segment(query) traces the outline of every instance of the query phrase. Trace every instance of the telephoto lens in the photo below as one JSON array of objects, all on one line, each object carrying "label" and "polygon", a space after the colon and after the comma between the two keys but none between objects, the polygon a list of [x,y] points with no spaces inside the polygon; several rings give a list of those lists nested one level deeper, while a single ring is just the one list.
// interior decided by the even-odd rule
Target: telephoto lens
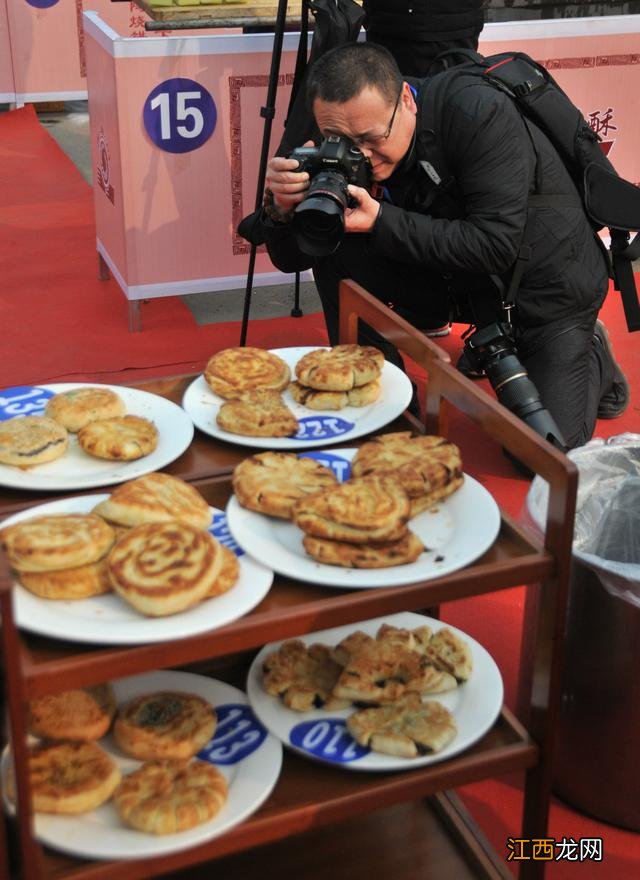
[{"label": "telephoto lens", "polygon": [[495,323],[477,330],[466,340],[465,349],[474,364],[485,371],[499,401],[532,428],[536,432],[563,452],[567,448],[557,424],[542,402],[537,389],[517,356],[515,344],[511,336],[510,326],[500,323]]}]

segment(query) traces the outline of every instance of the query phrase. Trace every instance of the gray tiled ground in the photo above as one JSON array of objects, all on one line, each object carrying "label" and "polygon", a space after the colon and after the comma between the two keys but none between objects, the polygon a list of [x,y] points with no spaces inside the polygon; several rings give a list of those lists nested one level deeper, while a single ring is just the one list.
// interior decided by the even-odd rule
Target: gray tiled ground
[{"label": "gray tiled ground", "polygon": [[[90,155],[88,107],[86,101],[65,102],[64,112],[39,113],[39,120],[76,165],[86,181],[91,184],[92,174]],[[242,289],[222,292],[202,293],[181,297],[193,314],[198,324],[217,323],[242,319],[245,291]],[[294,303],[294,288],[292,282],[286,284],[253,288],[251,299],[250,319],[289,315]],[[300,306],[304,314],[320,312],[320,302],[313,282],[303,282],[300,286]]]}]

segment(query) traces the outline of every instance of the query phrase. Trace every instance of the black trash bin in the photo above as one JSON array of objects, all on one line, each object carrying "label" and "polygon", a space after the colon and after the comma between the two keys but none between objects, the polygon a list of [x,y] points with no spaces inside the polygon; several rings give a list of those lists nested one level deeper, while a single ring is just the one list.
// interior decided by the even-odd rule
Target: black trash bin
[{"label": "black trash bin", "polygon": [[[566,624],[562,691],[553,786],[556,794],[583,812],[620,827],[640,831],[640,761],[636,752],[640,727],[640,435],[624,435],[604,443],[596,443],[570,453],[580,472],[571,584]],[[527,501],[528,511],[537,524],[543,521],[546,496],[534,479]]]}]

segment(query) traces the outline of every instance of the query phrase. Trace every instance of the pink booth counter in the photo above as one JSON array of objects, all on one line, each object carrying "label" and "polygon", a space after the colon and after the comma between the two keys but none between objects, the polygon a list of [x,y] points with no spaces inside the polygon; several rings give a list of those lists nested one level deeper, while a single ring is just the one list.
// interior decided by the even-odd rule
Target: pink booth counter
[{"label": "pink booth counter", "polygon": [[[103,272],[110,271],[130,302],[133,329],[137,302],[148,298],[244,288],[248,261],[248,244],[235,233],[238,221],[253,209],[263,128],[260,107],[265,103],[273,35],[183,32],[175,36],[148,36],[142,40],[118,33],[95,12],[84,12],[86,68],[90,116],[98,252]],[[485,53],[518,49],[545,63],[601,136],[619,172],[634,182],[640,181],[640,113],[640,41],[637,16],[488,24],[480,48]],[[285,34],[272,143],[277,143],[288,100],[298,34]],[[256,285],[286,281],[260,248],[256,261]]]}]

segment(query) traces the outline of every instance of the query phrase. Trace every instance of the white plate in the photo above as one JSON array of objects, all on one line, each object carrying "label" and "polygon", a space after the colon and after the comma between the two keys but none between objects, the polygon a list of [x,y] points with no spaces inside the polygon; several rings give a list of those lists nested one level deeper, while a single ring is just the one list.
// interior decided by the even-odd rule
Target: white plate
[{"label": "white plate", "polygon": [[[216,420],[217,413],[224,399],[213,393],[202,375],[186,389],[182,405],[198,428],[212,437],[240,445],[267,449],[286,450],[317,447],[351,440],[383,427],[392,421],[406,409],[412,398],[412,385],[407,375],[394,365],[385,360],[381,377],[381,394],[377,401],[365,407],[346,407],[342,410],[323,413],[296,403],[287,389],[283,393],[283,400],[302,425],[297,435],[293,437],[250,437],[230,433],[219,427]],[[270,350],[289,365],[293,376],[295,365],[302,356],[318,347],[294,347]]]},{"label": "white plate", "polygon": [[[112,802],[107,802],[94,811],[76,816],[66,816],[35,813],[35,835],[37,839],[57,850],[88,859],[119,859],[152,858],[190,848],[219,836],[244,820],[257,810],[270,794],[279,776],[282,760],[282,747],[278,740],[265,731],[252,712],[244,693],[224,683],[193,674],[170,671],[159,671],[113,682],[119,705],[139,695],[160,690],[177,690],[199,695],[215,706],[219,715],[216,733],[208,745],[199,753],[199,757],[214,763],[228,780],[228,799],[220,812],[210,820],[187,831],[164,835],[146,833],[127,827],[122,823]],[[124,775],[136,769],[142,763],[123,755],[109,735],[98,742],[116,761]],[[10,759],[6,748],[2,760],[3,777],[8,770]],[[5,807],[11,815],[15,811],[5,795]]]},{"label": "white plate", "polygon": [[[276,572],[296,579],[332,587],[368,588],[397,586],[431,579],[453,572],[473,562],[493,544],[500,527],[500,511],[491,494],[472,477],[465,475],[464,483],[456,492],[431,510],[423,512],[410,521],[410,527],[429,549],[413,563],[378,569],[350,569],[317,562],[305,552],[302,542],[303,532],[291,522],[254,512],[242,507],[233,495],[227,506],[228,525],[235,540],[258,558],[267,559]],[[348,465],[356,449],[341,449],[334,452],[311,453],[313,457],[333,467],[340,479],[348,478]]]},{"label": "white plate", "polygon": [[[134,461],[122,462],[104,460],[90,456],[79,447],[76,434],[69,434],[69,448],[62,457],[54,461],[24,469],[0,464],[0,485],[27,490],[59,490],[93,488],[120,483],[164,467],[179,457],[188,447],[193,437],[193,422],[180,406],[160,396],[137,389],[93,383],[57,383],[33,387],[55,394],[81,387],[101,387],[110,389],[119,395],[125,403],[127,414],[133,414],[152,420],[158,431],[158,446],[152,453]],[[36,412],[27,410],[22,414],[41,414],[44,409],[41,405]],[[37,402],[47,402],[43,395]]]},{"label": "white plate", "polygon": [[[207,600],[181,613],[157,618],[143,616],[114,592],[81,600],[48,600],[34,595],[16,582],[14,590],[14,608],[17,625],[23,629],[40,634],[71,641],[95,644],[141,644],[183,638],[218,628],[239,618],[256,606],[270,590],[274,572],[241,551],[239,580],[232,589],[221,595]],[[33,507],[8,518],[2,525],[8,525],[41,515],[88,512],[109,495],[97,494],[64,499]],[[228,532],[225,514],[212,508],[213,519],[212,532],[221,542],[239,550]]]},{"label": "white plate", "polygon": [[358,745],[346,730],[345,719],[355,710],[351,708],[328,712],[321,709],[300,713],[287,708],[279,698],[267,694],[261,686],[262,667],[267,655],[277,649],[282,642],[266,645],[255,658],[248,675],[247,694],[255,714],[265,727],[291,749],[309,758],[357,771],[383,771],[415,768],[448,759],[472,745],[490,729],[499,714],[503,700],[503,685],[500,673],[493,659],[481,645],[461,631],[440,621],[412,613],[402,613],[314,633],[301,637],[306,644],[317,642],[334,645],[350,633],[359,629],[373,636],[382,623],[410,629],[427,624],[435,631],[446,626],[468,642],[473,658],[473,671],[469,680],[453,691],[424,698],[437,700],[453,713],[458,730],[456,737],[441,752],[409,759],[374,752]]}]

